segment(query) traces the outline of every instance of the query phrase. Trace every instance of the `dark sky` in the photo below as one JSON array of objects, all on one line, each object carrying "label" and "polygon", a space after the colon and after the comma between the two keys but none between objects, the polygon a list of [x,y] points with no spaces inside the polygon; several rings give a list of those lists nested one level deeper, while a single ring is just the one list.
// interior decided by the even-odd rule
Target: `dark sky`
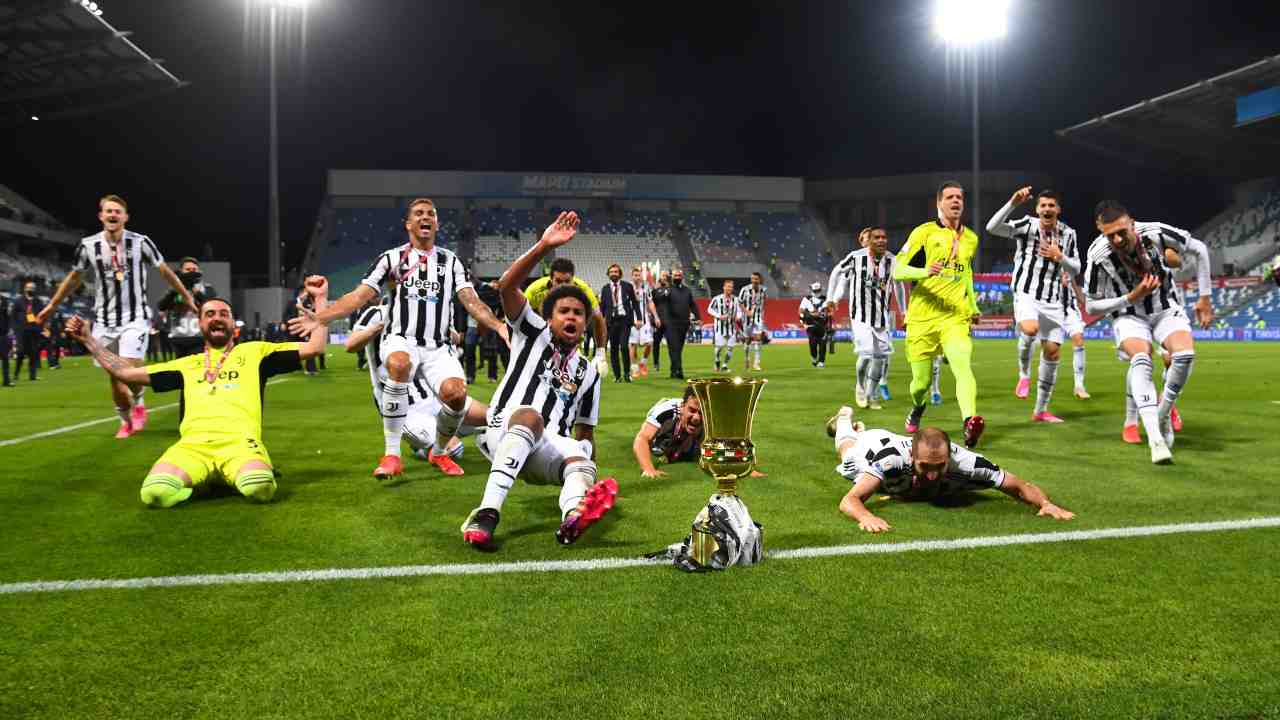
[{"label": "dark sky", "polygon": [[[314,0],[307,22],[305,62],[296,26],[281,72],[281,187],[286,261],[297,262],[321,199],[327,168],[687,173],[848,177],[969,168],[971,127],[967,93],[930,26],[931,1],[721,3],[494,3],[471,0]],[[267,207],[267,105],[263,11],[247,16],[245,0],[104,0],[105,18],[192,85],[175,93],[91,118],[34,123],[12,133],[3,181],[70,223],[93,230],[98,195],[119,192],[131,202],[132,227],[155,237],[170,257],[197,250],[209,240],[243,272],[264,272]],[[1048,0],[1014,0],[1010,34],[983,63],[983,168],[1040,169],[1058,177],[1068,198],[1089,199],[1106,192],[1147,203],[1142,215],[1195,226],[1222,202],[1201,178],[1170,178],[1113,167],[1057,141],[1051,132],[1276,53],[1276,11],[1262,3]]]}]

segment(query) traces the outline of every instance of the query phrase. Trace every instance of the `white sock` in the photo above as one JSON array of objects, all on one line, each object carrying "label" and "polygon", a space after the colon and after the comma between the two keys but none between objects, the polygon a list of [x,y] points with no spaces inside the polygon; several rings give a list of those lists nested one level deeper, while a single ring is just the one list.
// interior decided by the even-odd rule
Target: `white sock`
[{"label": "white sock", "polygon": [[131,424],[131,409],[127,407],[123,408],[117,406],[115,409],[123,424]]},{"label": "white sock", "polygon": [[752,349],[754,357],[755,364],[760,364],[761,358],[761,343],[755,340],[752,344]]},{"label": "white sock", "polygon": [[867,380],[872,363],[872,357],[865,355],[859,355],[856,366],[856,380],[857,388],[862,390],[865,394],[868,380]]},{"label": "white sock", "polygon": [[940,370],[942,362],[942,356],[934,357],[932,369],[932,379],[931,394],[940,394]]},{"label": "white sock", "polygon": [[718,368],[721,364],[721,360],[723,348],[722,346],[717,346],[714,351],[715,363]]},{"label": "white sock", "polygon": [[889,374],[891,356],[885,355],[883,358],[883,370],[880,378],[879,379],[879,384],[883,385],[887,385],[887,381]]},{"label": "white sock", "polygon": [[1074,384],[1076,388],[1083,388],[1085,384],[1086,358],[1086,348],[1082,346],[1074,348],[1073,357],[1073,364]]},{"label": "white sock", "polygon": [[1037,395],[1035,409],[1036,413],[1046,412],[1053,392],[1056,385],[1057,375],[1059,367],[1059,361],[1048,361],[1042,357],[1039,365]]},{"label": "white sock", "polygon": [[597,470],[595,464],[588,460],[578,460],[566,464],[563,471],[563,483],[559,499],[559,503],[563,519],[570,512],[575,509],[587,492],[596,482]]},{"label": "white sock", "polygon": [[725,351],[725,355],[724,366],[727,367],[732,361],[733,347],[726,347]]},{"label": "white sock", "polygon": [[442,404],[441,408],[436,417],[437,432],[433,452],[438,455],[443,454],[452,438],[457,434],[458,428],[471,405],[473,399],[468,396],[464,402],[464,406],[460,411],[455,411],[447,405]]},{"label": "white sock", "polygon": [[139,386],[132,394],[132,404],[135,406],[145,406],[144,396],[145,392],[145,386]]},{"label": "white sock", "polygon": [[383,395],[382,410],[384,429],[385,455],[400,457],[401,440],[408,410],[409,384],[391,380],[383,382]]},{"label": "white sock", "polygon": [[866,390],[866,394],[870,397],[872,393],[878,391],[878,386],[883,379],[884,367],[887,357],[882,355],[873,355],[871,359],[870,368],[867,373]]},{"label": "white sock", "polygon": [[1184,350],[1173,353],[1170,367],[1166,370],[1164,384],[1158,410],[1161,417],[1169,415],[1193,369],[1195,354],[1195,350]]},{"label": "white sock", "polygon": [[482,501],[480,507],[500,510],[508,493],[537,441],[532,431],[521,425],[511,425],[502,437],[494,454]]},{"label": "white sock", "polygon": [[1029,379],[1030,375],[1031,358],[1033,345],[1035,341],[1035,337],[1020,332],[1017,345],[1018,351],[1019,379]]},{"label": "white sock", "polygon": [[1127,386],[1127,378],[1126,380],[1126,395],[1125,426],[1136,425],[1138,422],[1138,416],[1137,407],[1132,395]]},{"label": "white sock", "polygon": [[1164,437],[1159,428],[1157,395],[1152,377],[1152,365],[1150,356],[1146,353],[1138,353],[1131,358],[1128,374],[1128,386],[1135,403],[1138,415],[1150,440]]}]

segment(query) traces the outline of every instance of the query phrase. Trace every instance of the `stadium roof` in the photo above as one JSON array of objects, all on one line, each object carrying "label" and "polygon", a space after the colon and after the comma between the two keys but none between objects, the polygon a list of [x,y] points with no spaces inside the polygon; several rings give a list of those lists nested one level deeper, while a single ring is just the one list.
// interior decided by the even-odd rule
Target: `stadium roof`
[{"label": "stadium roof", "polygon": [[131,33],[118,31],[103,19],[101,9],[91,0],[20,0],[0,5],[0,128],[27,122],[83,115],[123,106],[186,85],[128,38]]},{"label": "stadium roof", "polygon": [[1243,125],[1237,123],[1237,98],[1280,85],[1280,54],[1240,68],[1055,132],[1061,139],[1095,152],[1141,166],[1152,166],[1171,171],[1187,171],[1236,180],[1275,174],[1280,153],[1280,118]]}]

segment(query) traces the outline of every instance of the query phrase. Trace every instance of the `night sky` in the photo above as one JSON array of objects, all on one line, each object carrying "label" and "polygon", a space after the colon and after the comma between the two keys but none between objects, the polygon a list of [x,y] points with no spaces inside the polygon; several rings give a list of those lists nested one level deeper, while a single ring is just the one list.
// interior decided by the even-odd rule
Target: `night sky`
[{"label": "night sky", "polygon": [[[314,0],[308,14],[304,55],[299,27],[291,27],[281,71],[281,188],[287,265],[298,262],[323,195],[324,172],[330,168],[776,175],[836,178],[969,168],[971,128],[967,89],[930,27],[931,1],[789,3],[583,3],[363,0]],[[97,196],[114,191],[129,199],[133,229],[152,235],[171,258],[213,243],[239,272],[264,272],[267,213],[267,96],[264,10],[248,14],[243,0],[102,0],[106,19],[192,85],[174,93],[93,117],[34,123],[9,133],[2,181],[69,223],[94,232]],[[1086,208],[1103,193],[1120,196],[1142,216],[1194,227],[1222,207],[1220,189],[1201,178],[1171,178],[1108,163],[1056,140],[1053,131],[1275,54],[1277,13],[1264,3],[1014,0],[1009,36],[983,61],[983,169],[1040,169],[1057,177],[1067,197],[1067,221],[1087,227]]]}]

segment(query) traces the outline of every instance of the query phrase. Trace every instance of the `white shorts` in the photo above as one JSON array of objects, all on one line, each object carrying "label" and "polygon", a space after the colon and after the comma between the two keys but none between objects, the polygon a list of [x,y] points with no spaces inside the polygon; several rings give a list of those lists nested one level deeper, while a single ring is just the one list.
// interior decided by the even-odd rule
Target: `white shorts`
[{"label": "white shorts", "polygon": [[1067,309],[1065,319],[1063,323],[1064,334],[1069,338],[1083,334],[1084,330],[1084,326],[1083,319],[1078,309],[1073,305]]},{"label": "white shorts", "polygon": [[856,355],[893,355],[894,349],[888,329],[875,329],[868,323],[856,321],[851,321],[851,332],[854,343],[854,350]]},{"label": "white shorts", "polygon": [[653,327],[647,324],[643,324],[639,329],[633,326],[630,332],[630,344],[635,345],[650,345],[653,341]]},{"label": "white shorts", "polygon": [[[520,474],[525,481],[532,484],[563,484],[562,470],[567,458],[576,456],[590,459],[591,453],[590,442],[576,440],[545,430],[542,436],[532,449]],[[488,426],[477,440],[477,447],[486,458],[492,461],[492,448],[496,448],[507,431],[507,417],[516,410],[526,408],[537,411],[533,406],[518,406],[492,416]]]},{"label": "white shorts", "polygon": [[[123,358],[130,359],[141,359],[145,357],[149,342],[150,327],[146,320],[136,320],[117,327],[109,327],[104,324],[95,324],[92,329],[92,335],[95,340],[106,349]],[[95,359],[94,365],[99,365]]]},{"label": "white shorts", "polygon": [[714,345],[717,347],[721,347],[726,346],[731,348],[735,346],[737,342],[737,333],[722,334],[717,331],[714,336]]},{"label": "white shorts", "polygon": [[744,333],[748,338],[765,333],[767,330],[762,322],[747,322],[744,326]]},{"label": "white shorts", "polygon": [[1180,331],[1192,332],[1191,325],[1184,309],[1179,305],[1147,317],[1123,315],[1113,321],[1113,330],[1117,348],[1127,339],[1136,339],[1162,346],[1165,340],[1174,333]]},{"label": "white shorts", "polygon": [[1042,341],[1062,344],[1066,336],[1064,328],[1065,316],[1063,306],[1059,303],[1050,303],[1036,300],[1033,296],[1022,293],[1014,293],[1014,312],[1015,324],[1020,325],[1025,321],[1037,321],[1039,329],[1036,337]]},{"label": "white shorts", "polygon": [[432,393],[438,396],[440,392],[440,385],[447,379],[456,378],[465,381],[465,375],[462,367],[450,346],[432,348],[421,346],[399,335],[389,335],[383,338],[380,347],[380,359],[384,364],[392,352],[404,352],[409,355],[411,364],[410,375],[410,382],[417,377],[421,377]]}]

